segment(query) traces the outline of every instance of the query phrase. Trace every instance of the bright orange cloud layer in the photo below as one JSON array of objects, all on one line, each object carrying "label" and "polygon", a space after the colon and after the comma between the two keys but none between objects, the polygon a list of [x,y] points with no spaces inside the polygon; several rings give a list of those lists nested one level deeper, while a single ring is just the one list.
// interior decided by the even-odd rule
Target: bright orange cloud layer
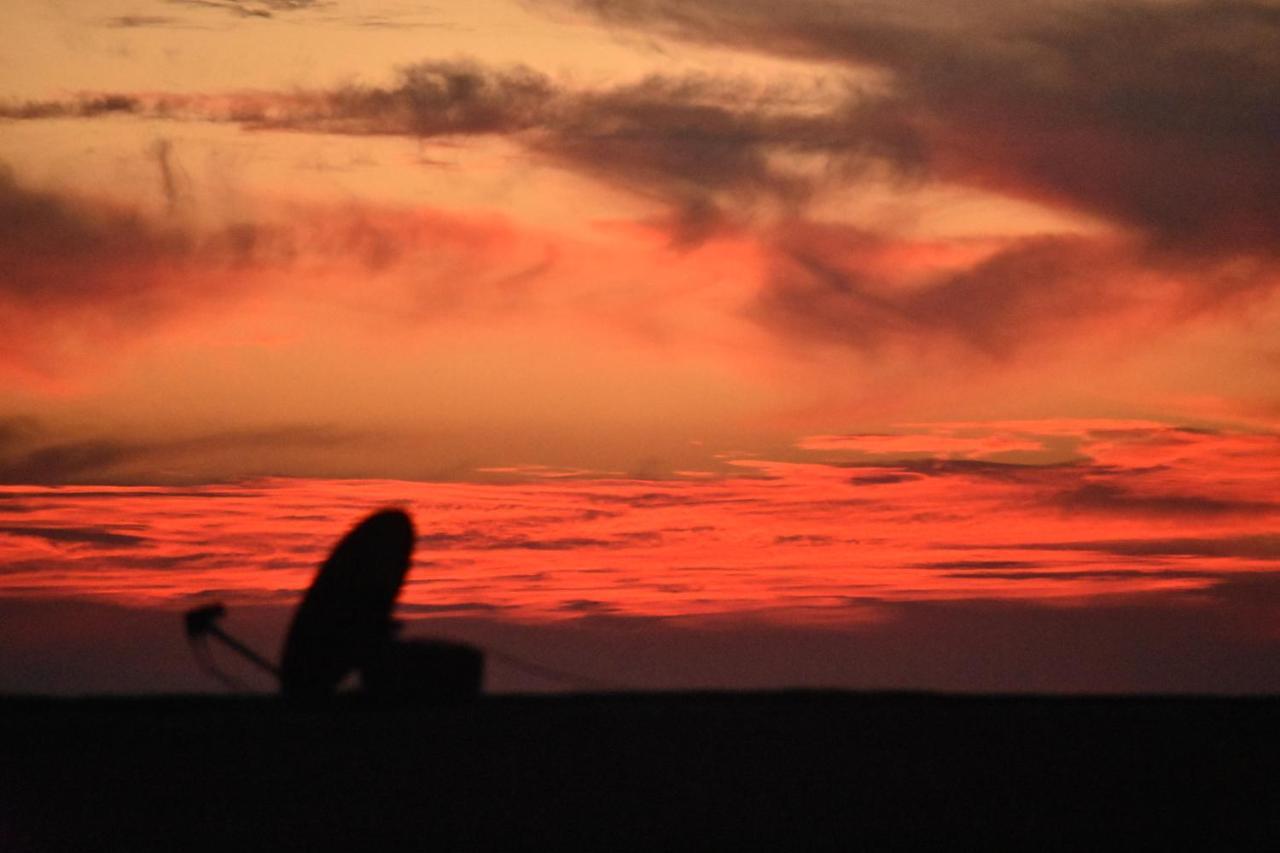
[{"label": "bright orange cloud layer", "polygon": [[880,604],[914,600],[1031,599],[1065,604],[1160,590],[1204,590],[1232,577],[1273,572],[1280,557],[1273,488],[1280,480],[1280,439],[1273,435],[1212,435],[1168,428],[1136,428],[1122,427],[1079,435],[1081,460],[1066,464],[1012,465],[962,455],[869,463],[740,461],[743,477],[666,481],[600,480],[538,472],[505,484],[277,480],[193,488],[5,487],[0,493],[0,595],[99,597],[173,609],[215,596],[239,603],[293,601],[341,530],[378,505],[404,505],[417,518],[420,550],[403,599],[410,615],[437,612],[499,613],[515,621],[561,620],[589,613],[635,616],[743,615],[776,612],[790,620],[859,621]]}]

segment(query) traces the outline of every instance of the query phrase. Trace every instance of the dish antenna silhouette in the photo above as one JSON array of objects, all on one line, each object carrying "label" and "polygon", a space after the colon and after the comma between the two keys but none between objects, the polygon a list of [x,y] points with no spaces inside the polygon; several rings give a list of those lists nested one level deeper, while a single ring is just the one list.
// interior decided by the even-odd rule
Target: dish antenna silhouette
[{"label": "dish antenna silhouette", "polygon": [[210,637],[219,640],[241,656],[278,679],[282,694],[289,698],[314,699],[331,696],[348,676],[356,672],[365,693],[386,697],[435,700],[473,697],[480,692],[484,663],[483,653],[473,646],[435,639],[400,640],[395,637],[400,626],[391,615],[410,566],[415,535],[411,518],[399,509],[388,509],[374,513],[355,526],[340,540],[318,571],[294,615],[285,639],[279,668],[225,631],[216,623],[227,611],[220,603],[197,608],[186,613],[186,632],[201,662],[224,681],[229,680],[212,665],[204,645]]}]

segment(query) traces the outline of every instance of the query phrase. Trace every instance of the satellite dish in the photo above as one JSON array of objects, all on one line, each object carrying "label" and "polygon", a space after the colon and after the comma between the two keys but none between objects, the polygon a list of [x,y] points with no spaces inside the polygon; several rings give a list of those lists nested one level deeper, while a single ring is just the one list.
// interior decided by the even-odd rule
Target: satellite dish
[{"label": "satellite dish", "polygon": [[342,538],[317,573],[293,619],[283,647],[280,681],[283,694],[294,697],[319,697],[331,694],[345,677],[382,653],[391,640],[394,629],[391,613],[410,564],[415,535],[410,517],[402,510],[388,509],[370,515]]},{"label": "satellite dish", "polygon": [[374,513],[346,534],[323,563],[295,613],[285,641],[279,668],[218,626],[227,609],[219,603],[196,608],[185,614],[186,633],[199,662],[211,674],[233,687],[236,683],[214,665],[206,647],[208,638],[214,637],[278,680],[286,698],[322,698],[333,694],[339,683],[352,672],[358,672],[366,695],[398,701],[452,701],[472,699],[482,692],[485,653],[472,645],[436,639],[396,640],[391,612],[408,571],[415,538],[413,525],[406,512],[390,509]]}]

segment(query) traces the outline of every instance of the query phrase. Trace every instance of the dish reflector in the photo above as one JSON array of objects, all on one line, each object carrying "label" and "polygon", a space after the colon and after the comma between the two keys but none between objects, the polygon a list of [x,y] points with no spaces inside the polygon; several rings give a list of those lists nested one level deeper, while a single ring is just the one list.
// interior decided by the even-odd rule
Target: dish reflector
[{"label": "dish reflector", "polygon": [[389,509],[372,514],[345,535],[318,571],[294,617],[285,640],[280,671],[281,692],[290,697],[317,697],[331,694],[345,677],[381,651],[391,639],[393,628],[391,613],[410,565],[415,536],[411,520],[404,511]]}]

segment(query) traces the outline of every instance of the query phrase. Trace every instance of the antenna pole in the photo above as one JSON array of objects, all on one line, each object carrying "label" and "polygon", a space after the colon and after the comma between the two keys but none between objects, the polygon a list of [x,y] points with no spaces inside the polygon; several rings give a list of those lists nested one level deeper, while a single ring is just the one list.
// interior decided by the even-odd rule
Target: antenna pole
[{"label": "antenna pole", "polygon": [[226,614],[226,608],[220,603],[195,608],[186,613],[184,619],[187,634],[194,647],[208,634],[217,638],[241,656],[279,680],[280,672],[276,666],[250,648],[221,629],[216,621]]},{"label": "antenna pole", "polygon": [[263,657],[225,632],[216,625],[210,625],[206,630],[210,634],[218,638],[229,647],[237,652],[243,657],[270,674],[278,680],[280,676],[280,672],[278,668]]}]

